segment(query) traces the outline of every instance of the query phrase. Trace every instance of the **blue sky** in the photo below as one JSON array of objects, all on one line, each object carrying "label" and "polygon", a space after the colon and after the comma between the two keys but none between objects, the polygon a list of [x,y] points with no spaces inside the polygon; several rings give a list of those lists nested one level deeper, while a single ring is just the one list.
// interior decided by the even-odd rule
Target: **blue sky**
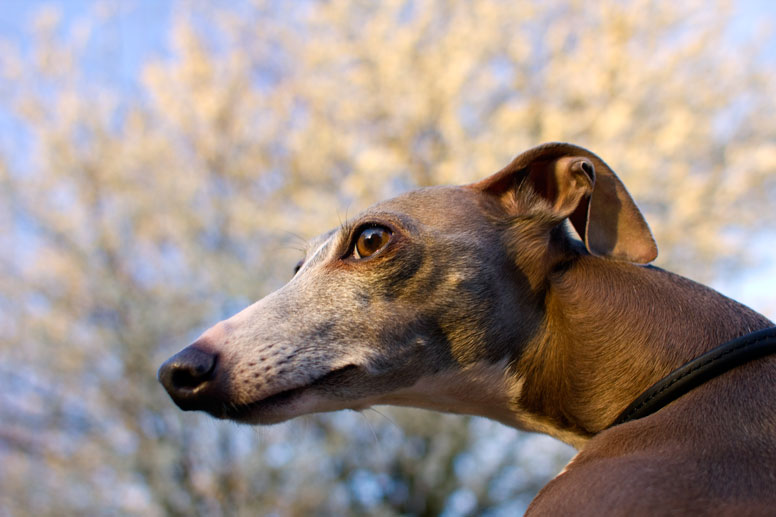
[{"label": "blue sky", "polygon": [[29,36],[28,28],[39,11],[51,7],[61,14],[65,27],[71,27],[73,23],[98,16],[101,12],[110,11],[118,13],[105,27],[94,33],[89,47],[94,49],[90,56],[94,64],[94,74],[105,74],[103,78],[123,83],[131,87],[143,62],[153,55],[164,56],[168,47],[168,34],[176,3],[170,0],[134,0],[124,1],[116,0],[101,2],[90,0],[44,1],[38,0],[0,0],[0,37],[9,39],[24,46]]}]

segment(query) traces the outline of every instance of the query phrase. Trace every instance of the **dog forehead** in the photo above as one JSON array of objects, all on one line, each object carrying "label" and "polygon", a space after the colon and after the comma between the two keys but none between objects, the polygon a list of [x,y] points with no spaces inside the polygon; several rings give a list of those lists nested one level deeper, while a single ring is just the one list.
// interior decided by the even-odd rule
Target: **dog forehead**
[{"label": "dog forehead", "polygon": [[462,230],[476,228],[478,221],[482,218],[481,224],[485,224],[482,212],[478,207],[480,202],[475,192],[465,188],[450,186],[438,186],[416,189],[387,200],[379,202],[349,220],[349,223],[319,235],[309,240],[306,246],[307,258],[312,257],[325,248],[330,248],[329,244],[339,236],[343,229],[355,224],[370,222],[378,223],[387,217],[415,226],[433,227],[437,231],[446,231],[457,232]]},{"label": "dog forehead", "polygon": [[427,187],[407,192],[396,197],[376,204],[365,211],[360,217],[368,217],[368,213],[395,213],[410,218],[419,224],[439,228],[459,228],[465,224],[470,224],[482,213],[478,208],[478,200],[475,192],[460,187],[448,186],[439,186],[435,187]]}]

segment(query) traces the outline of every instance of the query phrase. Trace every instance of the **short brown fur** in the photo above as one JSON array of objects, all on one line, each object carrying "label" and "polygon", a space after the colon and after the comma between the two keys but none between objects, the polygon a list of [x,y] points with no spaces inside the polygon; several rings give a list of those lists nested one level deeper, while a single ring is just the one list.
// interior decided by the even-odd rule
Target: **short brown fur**
[{"label": "short brown fur", "polygon": [[[644,218],[614,172],[595,154],[573,145],[553,143],[527,150],[501,171],[471,186],[424,188],[374,206],[340,228],[313,240],[296,276],[287,285],[210,330],[159,368],[159,378],[179,407],[248,423],[269,424],[314,412],[394,404],[484,416],[521,429],[548,433],[581,449],[574,461],[541,491],[529,508],[529,515],[773,515],[776,510],[776,358],[766,358],[741,366],[699,387],[646,418],[609,427],[621,411],[643,391],[677,367],[728,340],[774,325],[768,319],[707,287],[646,264],[655,258],[657,249]],[[390,233],[385,245],[367,258],[354,253],[354,242],[366,227]],[[570,236],[565,220],[580,234],[581,242]]]}]

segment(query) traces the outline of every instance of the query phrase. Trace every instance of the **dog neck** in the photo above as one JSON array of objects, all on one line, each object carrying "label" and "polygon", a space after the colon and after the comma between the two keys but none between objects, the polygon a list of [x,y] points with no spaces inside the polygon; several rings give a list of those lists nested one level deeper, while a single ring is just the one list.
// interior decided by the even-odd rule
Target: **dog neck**
[{"label": "dog neck", "polygon": [[726,341],[772,324],[766,318],[704,286],[654,267],[646,267],[589,256],[583,256],[551,278],[546,299],[546,323],[540,335],[524,349],[517,370],[522,382],[517,406],[532,416],[534,427],[578,447],[586,440],[607,427],[621,411],[645,390],[674,369]]}]

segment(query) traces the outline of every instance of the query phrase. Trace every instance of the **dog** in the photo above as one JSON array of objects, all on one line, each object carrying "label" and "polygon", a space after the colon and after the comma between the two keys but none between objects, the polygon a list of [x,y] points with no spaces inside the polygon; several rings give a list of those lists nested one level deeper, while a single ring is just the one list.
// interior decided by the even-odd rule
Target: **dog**
[{"label": "dog", "polygon": [[[776,359],[764,353],[701,379],[698,385],[676,394],[676,369],[727,342],[774,326],[766,317],[698,283],[650,265],[658,251],[646,221],[619,178],[603,160],[586,149],[566,143],[549,143],[530,149],[493,175],[471,185],[422,188],[377,204],[337,228],[312,240],[293,278],[285,286],[210,329],[160,367],[158,378],[180,409],[206,411],[213,416],[251,424],[273,424],[305,414],[388,404],[487,417],[522,430],[546,433],[576,447],[580,453],[533,499],[528,515],[776,515]],[[675,395],[641,418],[618,418],[640,394],[662,379],[672,385],[659,393]],[[682,382],[695,379],[698,368],[692,365],[679,377]],[[714,367],[731,355],[718,352]],[[768,345],[768,335],[755,343]]]}]

